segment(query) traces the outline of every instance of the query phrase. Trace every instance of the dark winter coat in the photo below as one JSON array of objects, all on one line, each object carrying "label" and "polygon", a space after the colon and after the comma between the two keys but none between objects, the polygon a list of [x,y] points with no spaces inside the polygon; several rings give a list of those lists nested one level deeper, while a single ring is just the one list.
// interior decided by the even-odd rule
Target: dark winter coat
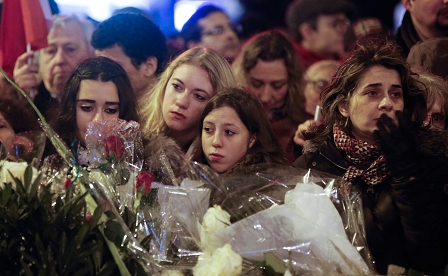
[{"label": "dark winter coat", "polygon": [[[414,179],[405,183],[400,183],[392,180],[391,176],[382,183],[374,186],[374,193],[367,193],[367,184],[359,178],[354,181],[353,185],[357,186],[362,192],[364,218],[368,245],[374,259],[377,271],[381,274],[386,274],[388,265],[393,264],[407,268],[411,268],[431,274],[441,274],[448,263],[448,183],[448,134],[444,136],[437,132],[429,131],[420,136],[421,143],[414,172]],[[300,168],[310,168],[339,176],[343,175],[349,166],[344,152],[337,149],[331,136],[321,145],[316,145],[309,141],[305,147],[304,154],[294,162],[294,166]]]}]

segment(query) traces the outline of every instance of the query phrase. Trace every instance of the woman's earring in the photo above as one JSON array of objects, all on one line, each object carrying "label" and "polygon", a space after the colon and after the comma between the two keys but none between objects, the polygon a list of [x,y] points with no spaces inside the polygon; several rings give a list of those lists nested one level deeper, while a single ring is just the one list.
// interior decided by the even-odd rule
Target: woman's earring
[{"label": "woman's earring", "polygon": [[349,121],[349,117],[347,117],[344,125],[344,128],[347,128],[348,126]]}]

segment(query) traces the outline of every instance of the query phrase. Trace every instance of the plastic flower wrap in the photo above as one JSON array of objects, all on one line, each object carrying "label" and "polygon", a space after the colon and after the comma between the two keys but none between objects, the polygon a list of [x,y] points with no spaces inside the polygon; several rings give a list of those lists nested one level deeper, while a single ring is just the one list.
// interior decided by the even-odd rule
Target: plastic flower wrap
[{"label": "plastic flower wrap", "polygon": [[155,182],[152,186],[151,192],[156,198],[145,210],[146,219],[144,224],[147,230],[146,235],[152,237],[147,249],[158,261],[172,266],[183,267],[193,267],[196,263],[201,251],[198,245],[199,235],[195,224],[189,223],[203,216],[207,210],[209,202],[210,193],[210,189],[199,187],[203,184],[185,179],[180,186],[171,186],[165,185]]},{"label": "plastic flower wrap", "polygon": [[117,118],[117,119],[98,121],[94,121],[88,124],[85,138],[88,155],[89,165],[92,171],[99,170],[103,172],[108,181],[111,185],[111,190],[116,193],[116,197],[121,212],[124,207],[133,208],[134,203],[135,189],[134,185],[136,177],[142,166],[142,144],[139,132],[139,124],[133,121],[129,122]]},{"label": "plastic flower wrap", "polygon": [[[270,252],[290,266],[292,271],[301,274],[323,275],[334,274],[363,275],[374,272],[371,259],[366,245],[364,229],[357,226],[362,225],[363,218],[358,212],[362,211],[360,196],[356,191],[348,191],[334,178],[314,176],[310,173],[305,173],[297,171],[289,175],[278,176],[265,173],[255,173],[249,176],[250,182],[259,185],[246,184],[253,188],[252,197],[250,192],[242,189],[237,193],[231,193],[234,204],[228,204],[228,198],[222,201],[227,205],[229,213],[239,215],[241,219],[235,222],[230,226],[216,232],[210,239],[209,249],[212,250],[230,244],[233,250],[245,259],[254,263],[264,261],[266,252]],[[284,195],[284,200],[277,197],[287,189],[274,187],[292,187]],[[249,208],[250,214],[243,218],[241,209],[248,210],[247,206],[254,206]],[[246,206],[242,207],[241,198],[248,201]],[[263,209],[267,202],[272,202],[271,207]],[[265,182],[272,182],[271,186],[261,184]],[[256,212],[256,205],[261,211]]]},{"label": "plastic flower wrap", "polygon": [[266,254],[270,254],[281,261],[283,269],[289,268],[292,273],[320,275],[333,274],[368,274],[374,272],[372,259],[366,244],[363,222],[361,197],[359,192],[354,189],[347,189],[337,177],[280,165],[262,164],[250,167],[247,171],[232,175],[217,175],[196,163],[191,163],[190,168],[211,191],[210,206],[217,205],[230,214],[231,225],[215,232],[204,239],[204,226],[211,221],[213,225],[219,224],[223,227],[228,223],[226,216],[220,215],[219,207],[213,208],[218,215],[214,214],[215,221],[192,213],[191,220],[181,220],[185,229],[189,229],[192,239],[197,242],[204,254],[209,254],[229,243],[234,252],[242,256],[244,260],[243,274],[259,275],[263,273],[255,268],[266,265]]}]

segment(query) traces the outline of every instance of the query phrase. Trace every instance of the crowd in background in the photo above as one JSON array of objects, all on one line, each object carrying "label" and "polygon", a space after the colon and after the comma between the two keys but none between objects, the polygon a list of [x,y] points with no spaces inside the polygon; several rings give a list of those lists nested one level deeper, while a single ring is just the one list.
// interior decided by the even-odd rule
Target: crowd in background
[{"label": "crowd in background", "polygon": [[[397,33],[393,33],[383,18],[365,17],[365,9],[375,1],[317,0],[279,1],[285,7],[281,22],[265,22],[262,12],[247,14],[238,25],[231,22],[224,9],[211,5],[201,6],[185,24],[177,37],[167,39],[156,23],[144,12],[131,8],[121,9],[108,19],[97,24],[69,15],[55,15],[48,36],[48,47],[21,55],[14,66],[13,79],[31,98],[66,144],[76,146],[79,156],[85,149],[84,136],[88,122],[116,118],[138,121],[141,126],[146,168],[167,184],[176,182],[176,173],[183,160],[188,159],[207,165],[217,173],[226,175],[239,173],[247,166],[260,163],[273,163],[313,169],[336,175],[362,191],[367,240],[379,274],[402,274],[410,268],[430,274],[442,274],[448,263],[448,132],[448,82],[448,0],[401,0],[406,12]],[[19,93],[2,78],[0,109],[0,141],[20,132],[38,129],[36,118]],[[43,158],[44,168],[61,169],[61,160],[52,146],[48,143]],[[156,159],[162,148],[175,174],[165,173]],[[383,4],[376,3],[376,8],[381,9]],[[87,166],[90,160],[80,160]],[[248,6],[256,4],[246,0]]]}]

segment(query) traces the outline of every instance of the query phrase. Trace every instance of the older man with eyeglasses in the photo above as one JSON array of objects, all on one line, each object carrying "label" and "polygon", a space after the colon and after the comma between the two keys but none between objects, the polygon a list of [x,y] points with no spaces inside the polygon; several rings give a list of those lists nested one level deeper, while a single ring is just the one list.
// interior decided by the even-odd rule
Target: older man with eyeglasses
[{"label": "older man with eyeglasses", "polygon": [[91,22],[79,19],[75,16],[63,16],[59,15],[53,17],[53,24],[50,30],[47,38],[48,46],[38,52],[38,65],[28,62],[28,60],[34,56],[35,52],[28,52],[21,55],[16,62],[13,74],[15,82],[33,98],[35,104],[46,117],[51,117],[51,113],[59,104],[63,95],[66,82],[78,64],[89,57],[93,56],[93,49],[90,45],[90,39],[94,28]]},{"label": "older man with eyeglasses", "polygon": [[188,49],[195,47],[208,47],[213,49],[219,53],[230,62],[232,62],[240,51],[241,49],[241,44],[237,34],[236,29],[230,21],[229,17],[225,13],[223,9],[213,5],[206,5],[199,8],[184,25],[182,29],[181,34],[184,40],[185,46]]}]

